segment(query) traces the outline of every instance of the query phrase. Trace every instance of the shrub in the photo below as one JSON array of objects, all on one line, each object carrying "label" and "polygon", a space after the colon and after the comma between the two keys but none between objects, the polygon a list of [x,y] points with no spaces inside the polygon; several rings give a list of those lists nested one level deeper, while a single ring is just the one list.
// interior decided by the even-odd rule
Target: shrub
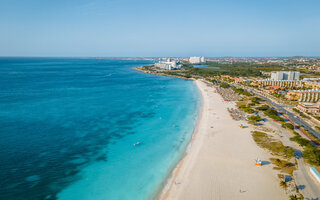
[{"label": "shrub", "polygon": [[282,142],[280,141],[275,140],[270,136],[267,134],[263,132],[257,131],[253,131],[252,134],[254,140],[260,147],[265,148],[271,151],[273,155],[283,156],[286,158],[290,158],[294,156],[294,150],[293,148],[284,146]]},{"label": "shrub", "polygon": [[310,141],[301,137],[300,135],[296,135],[296,136],[290,138],[290,140],[295,142],[304,147],[307,146],[311,145]]},{"label": "shrub", "polygon": [[278,112],[275,110],[271,108],[267,109],[264,113],[269,116],[270,115],[274,115],[278,116]]},{"label": "shrub", "polygon": [[233,91],[236,93],[248,96],[252,96],[253,95],[249,92],[241,88],[232,87]]},{"label": "shrub", "polygon": [[247,122],[249,123],[247,124],[256,125],[257,125],[257,122],[252,120],[251,120]]},{"label": "shrub", "polygon": [[320,164],[320,150],[318,148],[311,145],[310,147],[310,145],[306,147],[303,151],[303,156],[309,164],[315,165],[319,166]]},{"label": "shrub", "polygon": [[259,116],[250,116],[249,115],[248,120],[257,122],[262,120],[263,119]]},{"label": "shrub", "polygon": [[254,112],[254,110],[250,108],[243,108],[242,110],[245,112],[250,114]]},{"label": "shrub", "polygon": [[285,123],[283,124],[282,125],[282,126],[289,129],[294,130],[294,126],[290,123]]},{"label": "shrub", "polygon": [[262,105],[262,106],[255,108],[260,111],[265,111],[269,109],[270,107],[267,105]]},{"label": "shrub", "polygon": [[280,186],[284,188],[287,188],[288,186],[286,182],[284,181],[280,181]]},{"label": "shrub", "polygon": [[223,88],[229,88],[231,86],[229,84],[225,83],[220,83],[219,86]]},{"label": "shrub", "polygon": [[294,110],[295,112],[300,113],[300,112],[297,108],[293,108],[293,112]]},{"label": "shrub", "polygon": [[283,118],[278,116],[278,112],[275,110],[271,108],[267,109],[269,110],[264,111],[265,115],[266,115],[271,118],[278,121],[284,121],[284,120]]},{"label": "shrub", "polygon": [[253,97],[249,99],[251,100],[251,102],[258,104],[259,104],[262,99],[258,97]]}]

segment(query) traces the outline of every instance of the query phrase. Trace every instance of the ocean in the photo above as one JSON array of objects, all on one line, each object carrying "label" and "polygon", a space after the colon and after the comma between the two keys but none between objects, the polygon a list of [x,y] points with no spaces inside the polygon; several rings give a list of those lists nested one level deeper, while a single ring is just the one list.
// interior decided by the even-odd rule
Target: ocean
[{"label": "ocean", "polygon": [[152,64],[152,61],[73,58],[0,58],[0,199],[21,200],[55,199],[68,200],[127,200],[135,200],[154,199],[164,185],[171,171],[182,157],[193,132],[201,103],[201,95],[193,81],[142,73],[131,68],[134,67]]}]

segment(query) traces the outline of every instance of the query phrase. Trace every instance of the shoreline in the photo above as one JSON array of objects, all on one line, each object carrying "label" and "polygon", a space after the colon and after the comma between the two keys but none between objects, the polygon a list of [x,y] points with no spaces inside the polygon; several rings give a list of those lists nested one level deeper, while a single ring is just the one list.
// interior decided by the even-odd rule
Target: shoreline
[{"label": "shoreline", "polygon": [[174,77],[187,80],[191,80],[195,81],[197,79],[192,78],[188,78],[180,76],[174,75],[172,75],[164,73],[158,72],[160,73],[154,73],[150,71],[143,70],[142,67],[133,67],[132,69],[148,74],[152,74],[160,76]]},{"label": "shoreline", "polygon": [[192,135],[189,142],[184,150],[182,158],[178,161],[176,165],[170,173],[170,174],[166,179],[164,187],[163,187],[155,198],[159,200],[166,199],[172,187],[172,185],[175,181],[176,177],[179,173],[179,170],[180,168],[183,164],[184,160],[188,154],[191,150],[192,146],[192,143],[194,138],[198,132],[200,122],[202,117],[204,104],[204,97],[202,92],[199,87],[199,86],[196,82],[196,80],[193,80],[193,81],[200,93],[201,103],[201,104],[200,108],[198,112],[198,116],[196,124],[192,133]]},{"label": "shoreline", "polygon": [[[235,108],[235,102],[225,102],[222,96],[216,92],[214,86],[204,80],[198,80],[191,78],[187,78],[176,76],[172,76],[174,77],[193,80],[201,94],[202,101],[196,125],[183,156],[166,179],[163,187],[155,199],[170,200],[182,199],[186,200],[203,199],[258,199],[288,199],[286,191],[279,187],[278,173],[274,170],[272,165],[268,162],[270,154],[259,147],[254,141],[251,135],[252,127],[241,129],[238,127],[240,123],[248,123],[244,121],[236,121],[231,118],[228,108]],[[261,167],[255,166],[254,159],[258,158],[268,163]],[[147,72],[140,68],[138,70],[147,73],[158,75],[163,75],[158,73]],[[171,75],[164,74],[166,77]]]},{"label": "shoreline", "polygon": [[[172,171],[160,193],[157,199],[243,199],[256,199],[258,195],[261,199],[287,199],[285,192],[279,186],[276,173],[273,169],[271,165],[267,165],[262,168],[256,167],[253,161],[257,156],[263,160],[268,160],[269,155],[256,145],[251,136],[251,128],[239,130],[238,123],[232,119],[227,111],[227,107],[234,107],[234,102],[224,102],[221,96],[215,92],[214,86],[209,86],[204,81],[196,80],[194,81],[201,93],[202,101],[198,117],[197,123],[183,157]],[[242,189],[246,193],[241,193]]]}]

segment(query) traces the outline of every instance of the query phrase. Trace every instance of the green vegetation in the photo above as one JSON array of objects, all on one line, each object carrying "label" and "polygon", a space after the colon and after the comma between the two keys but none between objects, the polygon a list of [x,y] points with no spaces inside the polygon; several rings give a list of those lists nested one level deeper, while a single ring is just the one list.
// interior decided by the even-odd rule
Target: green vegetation
[{"label": "green vegetation", "polygon": [[293,111],[299,114],[301,117],[306,118],[308,117],[304,114],[304,113],[299,110],[295,108],[293,108]]},{"label": "green vegetation", "polygon": [[317,147],[311,146],[307,145],[309,146],[306,146],[303,152],[303,156],[309,164],[319,166],[320,164],[320,151]]},{"label": "green vegetation", "polygon": [[297,197],[297,195],[290,195],[290,200],[302,200],[305,198],[301,197]]},{"label": "green vegetation", "polygon": [[252,103],[259,104],[262,99],[258,97],[251,97],[250,99]]},{"label": "green vegetation", "polygon": [[243,107],[245,108],[242,108],[243,111],[250,114],[254,112],[255,111],[251,108]]},{"label": "green vegetation", "polygon": [[253,125],[257,125],[257,122],[261,121],[263,119],[259,116],[256,116],[252,115],[254,116],[249,116],[248,119],[249,120],[248,123]]},{"label": "green vegetation", "polygon": [[296,170],[296,164],[294,163],[288,162],[288,161],[276,158],[270,158],[270,161],[275,165],[277,166],[273,168],[277,170],[281,170],[281,172],[286,173],[292,175],[294,170]]},{"label": "green vegetation", "polygon": [[303,156],[307,163],[311,164],[312,165],[320,166],[320,149],[317,147],[312,145],[311,141],[308,140],[301,137],[300,135],[296,134],[295,135],[295,136],[290,138],[290,140],[295,142],[297,143],[304,148],[303,152]]},{"label": "green vegetation", "polygon": [[270,107],[267,105],[262,105],[262,106],[255,108],[260,111],[265,111],[269,109]]},{"label": "green vegetation", "polygon": [[194,68],[192,64],[184,64],[185,68],[188,73],[204,77],[210,76],[225,75],[229,75],[233,77],[239,76],[246,77],[264,77],[261,73],[261,71],[277,71],[281,70],[283,66],[275,64],[271,64],[267,63],[266,64],[244,63],[240,63],[224,64],[213,62],[208,62],[205,64],[209,67],[216,67],[214,68]]},{"label": "green vegetation", "polygon": [[223,83],[223,82],[219,84],[220,87],[225,88],[229,88],[231,86],[229,84],[225,83]]},{"label": "green vegetation", "polygon": [[248,120],[257,122],[262,120],[263,119],[259,116],[250,116],[249,115]]},{"label": "green vegetation", "polygon": [[301,112],[296,108],[293,108],[293,111],[299,113]]},{"label": "green vegetation", "polygon": [[[312,117],[315,118],[315,119],[320,121],[320,117],[315,115],[313,115],[311,114]],[[319,132],[320,131],[320,127],[316,126],[316,128]],[[318,128],[317,129],[317,127],[318,127]]]},{"label": "green vegetation", "polygon": [[294,149],[290,147],[287,147],[282,144],[282,142],[274,140],[272,137],[267,134],[263,132],[257,131],[253,131],[252,134],[254,140],[260,147],[270,150],[272,155],[282,156],[289,159],[293,157],[294,153]]},{"label": "green vegetation", "polygon": [[294,126],[290,123],[283,123],[282,126],[291,130],[294,130]]},{"label": "green vegetation", "polygon": [[275,110],[271,108],[267,109],[265,112],[264,110],[264,114],[271,118],[272,119],[276,120],[277,121],[284,121],[284,119],[282,117],[278,116],[278,112]]},{"label": "green vegetation", "polygon": [[232,87],[232,90],[236,93],[241,94],[247,96],[251,96],[253,95],[249,92],[241,88]]},{"label": "green vegetation", "polygon": [[286,189],[288,186],[286,182],[284,181],[280,181],[280,186]]},{"label": "green vegetation", "polygon": [[295,142],[299,144],[300,146],[304,147],[310,145],[310,141],[301,137],[300,135],[296,135],[296,136],[290,138],[290,140]]}]

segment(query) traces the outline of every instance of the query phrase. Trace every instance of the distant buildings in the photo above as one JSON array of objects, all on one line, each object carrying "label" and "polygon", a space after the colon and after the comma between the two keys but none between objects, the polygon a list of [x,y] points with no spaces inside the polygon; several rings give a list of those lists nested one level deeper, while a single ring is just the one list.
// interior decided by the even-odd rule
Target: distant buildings
[{"label": "distant buildings", "polygon": [[320,99],[320,90],[316,89],[311,89],[313,90],[293,90],[288,92],[286,96],[287,99],[291,100],[295,100],[301,102],[318,102]]},{"label": "distant buildings", "polygon": [[316,103],[299,103],[297,107],[297,109],[303,112],[317,114],[320,112],[320,104]]},{"label": "distant buildings", "polygon": [[203,57],[190,57],[189,60],[190,63],[193,64],[205,63],[205,58]]},{"label": "distant buildings", "polygon": [[181,65],[178,65],[177,62],[178,61],[172,60],[170,58],[168,59],[166,60],[168,61],[159,61],[159,62],[154,64],[154,66],[159,68],[163,70],[173,70],[181,68]]},{"label": "distant buildings", "polygon": [[268,79],[264,80],[259,80],[253,84],[256,84],[261,87],[272,86],[277,86],[290,88],[297,87],[303,87],[303,83],[302,81],[290,80],[273,80]]},{"label": "distant buildings", "polygon": [[271,80],[277,81],[282,80],[299,80],[300,72],[298,71],[275,71],[271,72]]},{"label": "distant buildings", "polygon": [[220,75],[221,79],[227,79],[232,80],[237,83],[246,81],[241,77],[235,77],[235,78],[228,75],[221,75],[221,77]]}]

